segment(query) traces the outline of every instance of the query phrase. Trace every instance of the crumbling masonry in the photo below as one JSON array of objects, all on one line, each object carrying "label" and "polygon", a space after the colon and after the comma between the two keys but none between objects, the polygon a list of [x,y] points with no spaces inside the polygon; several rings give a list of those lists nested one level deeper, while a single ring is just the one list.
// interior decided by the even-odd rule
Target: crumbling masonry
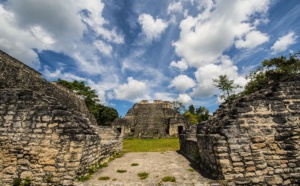
[{"label": "crumbling masonry", "polygon": [[78,176],[85,174],[91,166],[104,160],[122,149],[122,139],[119,135],[119,133],[108,127],[101,127],[97,126],[95,118],[88,110],[83,100],[79,99],[77,95],[55,84],[48,82],[41,78],[41,74],[1,51],[0,52],[0,185],[11,185],[12,181],[17,178],[23,179],[27,177],[31,179],[33,185],[40,185],[47,183],[50,185],[72,185]]},{"label": "crumbling masonry", "polygon": [[202,171],[206,171],[215,178],[235,181],[236,185],[300,185],[300,83],[300,76],[274,83],[268,88],[236,100],[229,104],[222,104],[209,121],[200,124],[195,128],[188,127],[187,134],[180,135],[181,152],[185,154],[190,158],[197,162]]}]

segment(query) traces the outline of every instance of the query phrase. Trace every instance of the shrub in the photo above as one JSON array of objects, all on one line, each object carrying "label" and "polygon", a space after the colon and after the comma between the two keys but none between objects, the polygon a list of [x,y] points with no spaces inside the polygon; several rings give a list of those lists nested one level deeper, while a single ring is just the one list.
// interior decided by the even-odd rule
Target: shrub
[{"label": "shrub", "polygon": [[131,166],[138,166],[140,164],[136,163],[132,163]]}]

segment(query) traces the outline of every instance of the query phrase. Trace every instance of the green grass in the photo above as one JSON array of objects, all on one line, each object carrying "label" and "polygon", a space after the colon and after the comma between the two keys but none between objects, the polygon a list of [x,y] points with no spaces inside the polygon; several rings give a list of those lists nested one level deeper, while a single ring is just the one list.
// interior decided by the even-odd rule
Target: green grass
[{"label": "green grass", "polygon": [[132,163],[131,166],[138,166],[140,164],[136,163]]},{"label": "green grass", "polygon": [[137,174],[140,178],[142,180],[146,179],[147,177],[148,179],[149,173],[145,172],[142,172]]},{"label": "green grass", "polygon": [[128,171],[126,170],[118,170],[115,172],[122,173],[126,173]]},{"label": "green grass", "polygon": [[99,177],[98,180],[109,180],[111,178],[109,177]]},{"label": "green grass", "polygon": [[196,171],[193,169],[187,169],[188,171],[192,172]]},{"label": "green grass", "polygon": [[125,139],[123,142],[123,152],[159,152],[174,151],[179,150],[179,139],[177,138],[169,138],[167,139]]},{"label": "green grass", "polygon": [[162,181],[165,182],[176,182],[176,178],[172,176],[166,176],[162,178]]}]

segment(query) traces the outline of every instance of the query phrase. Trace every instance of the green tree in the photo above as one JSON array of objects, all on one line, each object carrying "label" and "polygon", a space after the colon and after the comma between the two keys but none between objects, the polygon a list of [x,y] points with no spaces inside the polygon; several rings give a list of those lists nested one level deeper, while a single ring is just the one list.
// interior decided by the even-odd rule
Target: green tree
[{"label": "green tree", "polygon": [[172,104],[173,109],[177,112],[182,114],[183,113],[185,112],[185,106],[183,105],[184,104],[178,101],[173,101]]},{"label": "green tree", "polygon": [[188,119],[191,124],[197,124],[198,122],[198,120],[197,115],[193,114],[189,111],[186,111],[183,115],[184,117]]},{"label": "green tree", "polygon": [[119,117],[118,114],[117,110],[113,108],[102,106],[102,107],[99,111],[99,122],[103,125],[109,126],[115,119]]},{"label": "green tree", "polygon": [[229,97],[234,94],[235,89],[240,88],[241,88],[241,86],[237,84],[234,83],[234,80],[230,80],[227,75],[220,75],[218,79],[213,79],[214,85],[218,88],[224,93],[220,95],[220,98],[226,100],[226,101],[231,98]]},{"label": "green tree", "polygon": [[195,108],[193,104],[191,104],[188,109],[191,114],[195,114]]},{"label": "green tree", "polygon": [[199,123],[203,121],[205,121],[209,119],[210,113],[209,115],[209,110],[207,108],[200,106],[197,110],[196,108],[196,113],[198,120]]},{"label": "green tree", "polygon": [[188,119],[191,124],[197,124],[203,121],[204,121],[208,120],[210,115],[209,114],[209,110],[204,107],[200,106],[199,108],[195,109],[193,105],[190,105],[189,108],[189,110],[184,113],[183,116]]},{"label": "green tree", "polygon": [[99,125],[110,125],[110,124],[114,119],[118,117],[118,114],[116,110],[112,108],[101,105],[95,90],[91,89],[91,87],[85,85],[84,82],[72,81],[74,82],[65,81],[67,80],[58,79],[57,83],[63,86],[76,93],[83,98],[89,111],[94,115]]},{"label": "green tree", "polygon": [[249,80],[249,81],[246,86],[244,91],[241,93],[244,95],[250,94],[258,90],[260,90],[264,88],[269,84],[273,82],[276,82],[289,77],[296,75],[298,75],[300,71],[300,59],[299,61],[300,52],[298,52],[294,54],[289,56],[288,58],[283,56],[266,60],[264,60],[258,68],[254,71],[253,71],[245,78]]}]

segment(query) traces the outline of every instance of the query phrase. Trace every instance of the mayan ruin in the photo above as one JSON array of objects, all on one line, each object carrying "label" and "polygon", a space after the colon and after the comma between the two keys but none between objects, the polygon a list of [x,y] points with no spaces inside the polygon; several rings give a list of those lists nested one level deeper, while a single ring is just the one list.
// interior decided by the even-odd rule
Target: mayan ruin
[{"label": "mayan ruin", "polygon": [[300,109],[299,105],[300,101],[300,77],[296,76],[283,81],[274,83],[268,88],[236,100],[230,104],[223,104],[215,113],[209,121],[188,128],[186,134],[180,135],[181,152],[198,163],[201,170],[218,179],[234,180],[236,185],[298,185],[300,181],[299,167],[300,163],[300,127],[299,123]]},{"label": "mayan ruin", "polygon": [[0,0],[0,186],[300,186],[300,0],[44,0]]},{"label": "mayan ruin", "polygon": [[139,103],[135,104],[127,113],[125,117],[116,119],[112,124],[112,127],[118,130],[124,138],[132,137],[137,138],[161,138],[169,136],[177,136],[184,130],[187,123],[187,120],[173,109],[171,102],[156,100],[150,104],[148,100],[144,100]]},{"label": "mayan ruin", "polygon": [[115,153],[122,151],[122,139],[116,131],[109,127],[98,127],[93,117],[87,109],[84,102],[73,93],[64,89],[41,78],[41,74],[1,51],[0,52],[0,140],[0,185],[10,185],[15,178],[23,179],[30,177],[33,185],[41,185],[51,178],[52,185],[72,185],[75,180],[81,175],[85,174],[91,166],[106,160]]}]

